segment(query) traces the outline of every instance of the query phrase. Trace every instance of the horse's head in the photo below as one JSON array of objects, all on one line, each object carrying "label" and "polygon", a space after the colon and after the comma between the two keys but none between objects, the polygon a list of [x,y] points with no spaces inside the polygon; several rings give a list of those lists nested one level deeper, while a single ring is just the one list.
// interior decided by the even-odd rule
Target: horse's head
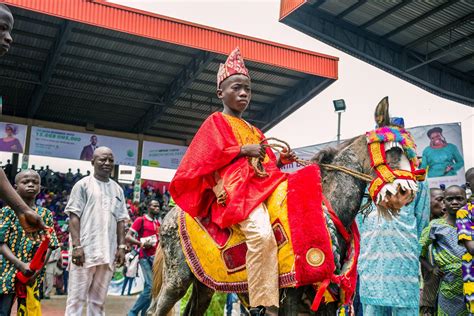
[{"label": "horse's head", "polygon": [[389,116],[389,110],[388,97],[384,97],[378,104],[375,111],[375,120],[377,125],[377,129],[366,133],[366,137],[371,166],[375,174],[373,181],[369,184],[369,194],[376,205],[381,215],[388,217],[393,215],[397,215],[402,207],[412,202],[418,189],[417,181],[424,178],[424,170],[415,170],[418,166],[418,160],[416,154],[416,146],[412,135],[404,129],[403,122],[401,119],[397,121],[391,120]]}]

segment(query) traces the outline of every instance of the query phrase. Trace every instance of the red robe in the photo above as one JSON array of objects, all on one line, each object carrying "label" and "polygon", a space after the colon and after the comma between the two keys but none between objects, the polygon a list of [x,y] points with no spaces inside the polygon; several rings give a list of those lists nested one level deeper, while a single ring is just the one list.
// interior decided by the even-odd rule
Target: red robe
[{"label": "red robe", "polygon": [[[193,217],[204,217],[211,211],[211,220],[222,228],[239,223],[246,219],[249,215],[260,203],[264,202],[280,183],[287,179],[287,174],[280,171],[277,165],[277,160],[271,149],[266,150],[269,160],[262,164],[269,176],[261,178],[256,175],[246,156],[235,159],[240,153],[240,145],[230,125],[221,112],[215,112],[206,119],[196,134],[182,160],[170,185],[169,191],[177,205]],[[216,170],[223,181],[227,195],[226,206],[220,206],[216,203],[217,199],[212,189],[216,185],[215,174]],[[259,131],[262,140],[264,137],[263,132]]]}]

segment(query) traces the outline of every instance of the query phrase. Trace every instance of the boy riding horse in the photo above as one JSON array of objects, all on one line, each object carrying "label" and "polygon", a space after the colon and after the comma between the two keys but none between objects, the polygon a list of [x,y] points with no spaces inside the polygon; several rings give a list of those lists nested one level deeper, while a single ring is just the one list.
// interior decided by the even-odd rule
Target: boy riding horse
[{"label": "boy riding horse", "polygon": [[[287,175],[278,169],[281,165],[293,162],[297,158],[293,152],[282,153],[278,160],[270,149],[260,144],[265,137],[261,131],[243,119],[242,115],[247,108],[251,99],[251,83],[249,74],[238,48],[229,55],[225,64],[221,64],[217,76],[217,97],[223,101],[223,111],[214,113],[203,123],[189,147],[170,186],[170,193],[177,204],[186,212],[194,217],[207,215],[210,209],[212,221],[222,228],[237,225],[245,236],[248,250],[246,255],[251,315],[263,315],[266,307],[277,311],[279,304],[279,292],[277,246],[265,201],[280,183],[287,179]],[[256,175],[249,162],[252,157],[259,159],[267,174],[264,178]]]}]

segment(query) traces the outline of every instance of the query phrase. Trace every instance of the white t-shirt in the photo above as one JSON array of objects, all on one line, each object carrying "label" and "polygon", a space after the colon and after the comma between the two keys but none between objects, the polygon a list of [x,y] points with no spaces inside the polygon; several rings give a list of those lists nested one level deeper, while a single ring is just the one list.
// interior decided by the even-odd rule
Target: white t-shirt
[{"label": "white t-shirt", "polygon": [[98,180],[91,175],[83,178],[74,185],[67,205],[65,209],[65,214],[75,213],[80,219],[80,241],[84,251],[85,259],[84,267],[90,267],[103,264],[109,264],[112,270],[117,246],[117,235],[116,228],[118,222],[129,219],[128,211],[127,210],[123,190],[116,182],[111,179],[107,182],[103,182]]}]

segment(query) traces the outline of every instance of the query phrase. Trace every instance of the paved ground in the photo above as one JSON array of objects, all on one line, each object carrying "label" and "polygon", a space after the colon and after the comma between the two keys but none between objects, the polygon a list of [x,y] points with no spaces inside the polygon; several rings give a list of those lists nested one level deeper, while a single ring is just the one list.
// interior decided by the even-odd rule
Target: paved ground
[{"label": "paved ground", "polygon": [[[108,296],[106,302],[106,307],[105,311],[107,316],[124,316],[134,303],[138,296]],[[64,315],[66,300],[66,296],[53,296],[51,299],[42,301],[42,314],[45,316],[62,316]],[[11,314],[16,316],[16,313]],[[14,309],[16,312],[16,305]],[[85,315],[85,312],[82,314]]]}]

